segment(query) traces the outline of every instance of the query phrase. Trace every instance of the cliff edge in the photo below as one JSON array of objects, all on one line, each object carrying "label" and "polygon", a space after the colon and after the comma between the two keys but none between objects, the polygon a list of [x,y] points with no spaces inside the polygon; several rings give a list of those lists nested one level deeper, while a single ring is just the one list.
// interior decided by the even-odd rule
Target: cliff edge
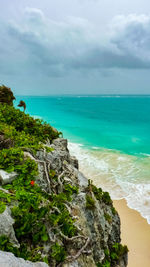
[{"label": "cliff edge", "polygon": [[42,121],[35,119],[6,103],[1,103],[0,106],[0,266],[3,267],[31,266],[36,267],[56,266],[71,267],[92,267],[96,266],[101,267],[117,266],[123,267],[127,266],[127,254],[128,250],[126,246],[122,246],[120,242],[120,219],[117,212],[113,206],[112,201],[108,193],[93,185],[92,180],[87,180],[84,176],[78,169],[78,162],[76,158],[71,156],[68,149],[66,139],[60,138],[61,133]]}]

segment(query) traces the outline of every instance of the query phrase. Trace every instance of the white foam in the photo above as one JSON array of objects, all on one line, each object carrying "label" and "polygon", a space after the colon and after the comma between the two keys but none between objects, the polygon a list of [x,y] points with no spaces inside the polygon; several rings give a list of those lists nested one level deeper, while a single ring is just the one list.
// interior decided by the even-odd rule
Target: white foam
[{"label": "white foam", "polygon": [[139,160],[136,156],[132,156],[111,150],[102,149],[89,150],[85,148],[82,144],[69,143],[69,147],[71,154],[77,157],[79,161],[80,169],[89,179],[92,179],[95,184],[100,187],[104,190],[109,192],[113,200],[114,199],[120,199],[125,198],[129,207],[138,211],[146,219],[150,225],[150,158],[146,157],[139,161]]},{"label": "white foam", "polygon": [[40,116],[35,115],[31,116],[35,119],[40,119],[40,120],[44,119]]},{"label": "white foam", "polygon": [[70,151],[72,155],[76,156],[81,164],[81,165],[94,168],[105,171],[107,172],[108,170],[108,164],[102,159],[103,160],[99,160],[95,158],[91,155],[89,154],[88,150],[84,150],[83,147],[83,145],[79,144],[69,143],[68,146]]},{"label": "white foam", "polygon": [[92,149],[97,150],[99,150],[99,147],[93,146]]},{"label": "white foam", "polygon": [[[137,210],[143,217],[147,219],[147,220],[150,225],[150,184],[142,184],[144,183],[138,184],[128,183],[124,183],[123,188],[128,194],[126,195],[127,205],[131,208]],[[122,184],[120,184],[121,186],[122,188]]]}]

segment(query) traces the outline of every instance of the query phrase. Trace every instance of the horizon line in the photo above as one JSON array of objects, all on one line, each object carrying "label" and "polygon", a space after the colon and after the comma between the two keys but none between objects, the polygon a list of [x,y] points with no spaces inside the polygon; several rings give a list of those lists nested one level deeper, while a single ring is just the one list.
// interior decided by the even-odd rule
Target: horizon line
[{"label": "horizon line", "polygon": [[150,96],[150,94],[57,94],[41,95],[36,95],[32,94],[34,95],[30,94],[32,95],[28,94],[30,95],[26,94],[16,94],[17,97],[23,96],[26,97],[24,96],[39,97],[57,97],[62,96],[60,97],[67,96],[81,97],[85,97],[90,96],[88,97],[92,96],[90,97],[95,96],[100,96],[98,97],[105,96],[107,97],[112,96],[116,97],[119,96],[121,97],[126,96],[130,96],[132,97],[137,96],[141,97],[139,96]]}]

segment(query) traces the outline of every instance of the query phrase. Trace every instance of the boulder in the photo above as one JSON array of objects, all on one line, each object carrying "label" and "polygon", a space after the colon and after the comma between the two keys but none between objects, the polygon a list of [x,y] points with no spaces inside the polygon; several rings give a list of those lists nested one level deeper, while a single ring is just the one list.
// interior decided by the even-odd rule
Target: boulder
[{"label": "boulder", "polygon": [[35,262],[25,261],[24,259],[15,257],[12,253],[8,252],[6,252],[0,251],[0,267],[48,267],[48,265],[46,263],[42,262],[37,262],[33,263]]},{"label": "boulder", "polygon": [[[15,236],[14,227],[13,229],[14,220],[11,216],[11,212],[9,207],[7,207],[4,212],[0,214],[0,236],[4,235],[8,237],[9,237],[10,242],[15,246],[17,247],[21,247],[20,246]],[[1,264],[1,260],[0,262]]]},{"label": "boulder", "polygon": [[18,173],[14,172],[9,173],[1,169],[0,172],[0,183],[3,185],[11,183],[12,181],[16,179],[17,175],[17,174]]}]

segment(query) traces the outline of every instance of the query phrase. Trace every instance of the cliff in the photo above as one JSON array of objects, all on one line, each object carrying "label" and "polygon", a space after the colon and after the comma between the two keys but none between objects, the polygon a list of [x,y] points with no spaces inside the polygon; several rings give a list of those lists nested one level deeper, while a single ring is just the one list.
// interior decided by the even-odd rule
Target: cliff
[{"label": "cliff", "polygon": [[39,120],[36,120],[11,106],[4,104],[0,104],[0,251],[0,266],[4,267],[31,266],[52,267],[56,266],[71,267],[91,266],[105,267],[114,266],[123,267],[127,266],[127,247],[120,244],[120,220],[117,212],[113,206],[112,201],[108,193],[96,188],[92,183],[92,178],[88,181],[78,169],[78,163],[77,159],[71,156],[67,147],[67,140],[59,137],[62,135],[49,125]]}]

